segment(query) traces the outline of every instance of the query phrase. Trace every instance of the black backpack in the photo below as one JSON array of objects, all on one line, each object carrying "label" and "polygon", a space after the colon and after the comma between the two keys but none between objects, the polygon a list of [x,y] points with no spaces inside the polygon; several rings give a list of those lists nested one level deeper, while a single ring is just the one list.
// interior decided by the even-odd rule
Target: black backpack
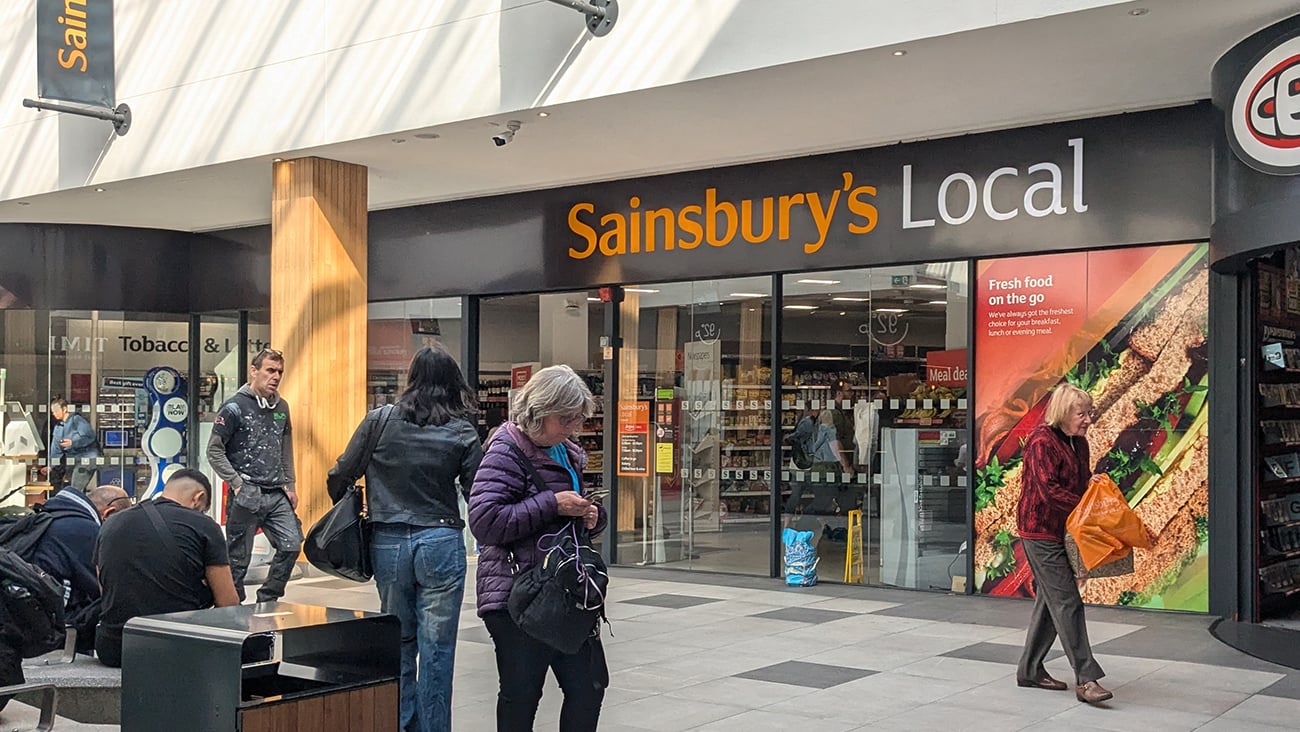
[{"label": "black backpack", "polygon": [[599,621],[605,617],[604,608],[608,580],[603,559],[589,543],[579,538],[574,522],[570,522],[569,527],[557,533],[554,544],[549,546],[541,563],[516,576],[508,600],[508,609],[511,617],[526,634],[565,654],[575,654],[595,632]]},{"label": "black backpack", "polygon": [[[802,425],[796,425],[795,431],[785,437],[785,441],[791,448],[791,460],[797,470],[806,470],[811,468],[813,464],[812,456],[809,454],[805,437],[799,434],[799,427]],[[816,430],[815,424],[812,430]]]},{"label": "black backpack", "polygon": [[21,636],[21,643],[18,649],[23,657],[30,658],[51,652],[63,646],[66,634],[65,629],[63,586],[43,570],[25,561],[16,552],[0,548],[0,599]]},{"label": "black backpack", "polygon": [[38,510],[27,514],[0,530],[0,547],[15,553],[25,560],[31,559],[33,549],[40,541],[53,522],[56,513]]}]

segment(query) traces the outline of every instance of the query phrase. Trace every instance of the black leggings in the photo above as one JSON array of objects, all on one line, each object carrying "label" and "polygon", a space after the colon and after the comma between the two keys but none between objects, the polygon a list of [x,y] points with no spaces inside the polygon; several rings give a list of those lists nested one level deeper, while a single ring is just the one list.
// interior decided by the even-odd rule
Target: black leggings
[{"label": "black leggings", "polygon": [[587,732],[596,730],[605,688],[608,684],[608,672],[599,638],[592,638],[575,654],[564,654],[525,634],[514,622],[505,609],[487,613],[482,617],[493,640],[500,685],[497,703],[497,732],[528,732],[532,730],[548,669],[553,670],[564,696],[559,723],[559,732]]}]

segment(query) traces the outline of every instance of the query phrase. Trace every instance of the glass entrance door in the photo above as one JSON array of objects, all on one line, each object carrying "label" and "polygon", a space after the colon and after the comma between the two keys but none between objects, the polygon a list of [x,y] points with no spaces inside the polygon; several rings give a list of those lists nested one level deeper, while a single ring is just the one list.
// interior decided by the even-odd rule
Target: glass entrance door
[{"label": "glass entrance door", "polygon": [[959,589],[965,577],[970,489],[967,477],[967,264],[939,263],[783,276],[782,379],[788,390],[782,397],[782,441],[790,450],[780,473],[782,526],[800,533],[816,551],[818,580],[940,590]]},{"label": "glass entrance door", "polygon": [[610,403],[618,418],[616,443],[606,458],[616,461],[618,499],[617,532],[620,564],[665,564],[683,568],[765,575],[769,572],[771,544],[771,392],[771,348],[767,336],[771,324],[770,278],[769,277],[628,286],[620,312],[622,345],[619,356],[619,388]]}]

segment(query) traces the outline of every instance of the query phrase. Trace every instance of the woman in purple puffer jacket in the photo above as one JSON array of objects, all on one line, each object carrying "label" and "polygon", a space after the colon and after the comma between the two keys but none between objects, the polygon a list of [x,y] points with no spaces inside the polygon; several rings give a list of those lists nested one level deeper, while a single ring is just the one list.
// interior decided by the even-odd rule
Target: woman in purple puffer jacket
[{"label": "woman in purple puffer jacket", "polygon": [[[570,367],[560,365],[542,369],[512,398],[511,417],[491,438],[475,478],[469,501],[469,525],[480,546],[476,583],[478,612],[493,639],[499,678],[497,732],[531,731],[548,669],[553,670],[564,697],[559,724],[560,732],[583,732],[596,729],[608,673],[598,635],[593,637],[575,654],[564,654],[525,634],[510,617],[507,604],[515,573],[526,571],[541,562],[538,540],[578,519],[593,537],[605,529],[605,508],[585,496],[581,476],[587,461],[585,453],[569,438],[594,411],[595,402],[585,383]],[[549,490],[539,491],[505,442],[513,442],[535,467]]]}]

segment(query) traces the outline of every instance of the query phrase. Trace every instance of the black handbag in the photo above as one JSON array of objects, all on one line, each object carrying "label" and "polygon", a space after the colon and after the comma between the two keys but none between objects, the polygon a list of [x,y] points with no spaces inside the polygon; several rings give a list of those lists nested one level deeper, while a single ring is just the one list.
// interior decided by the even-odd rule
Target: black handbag
[{"label": "black handbag", "polygon": [[[304,540],[304,555],[314,567],[334,576],[359,582],[369,581],[374,576],[370,552],[371,530],[365,511],[363,489],[354,483],[347,488],[343,495],[311,528]],[[387,404],[382,410],[378,426],[367,441],[365,458],[361,471],[363,475],[394,407]]]},{"label": "black handbag", "polygon": [[[607,568],[601,556],[591,545],[587,532],[579,529],[579,520],[575,519],[556,532],[542,536],[537,545],[544,555],[541,563],[521,573],[516,570],[507,606],[512,620],[529,636],[565,654],[575,654],[597,631],[598,622],[605,618],[604,606],[608,582]],[[510,440],[503,440],[539,491],[550,490],[529,459]]]}]

